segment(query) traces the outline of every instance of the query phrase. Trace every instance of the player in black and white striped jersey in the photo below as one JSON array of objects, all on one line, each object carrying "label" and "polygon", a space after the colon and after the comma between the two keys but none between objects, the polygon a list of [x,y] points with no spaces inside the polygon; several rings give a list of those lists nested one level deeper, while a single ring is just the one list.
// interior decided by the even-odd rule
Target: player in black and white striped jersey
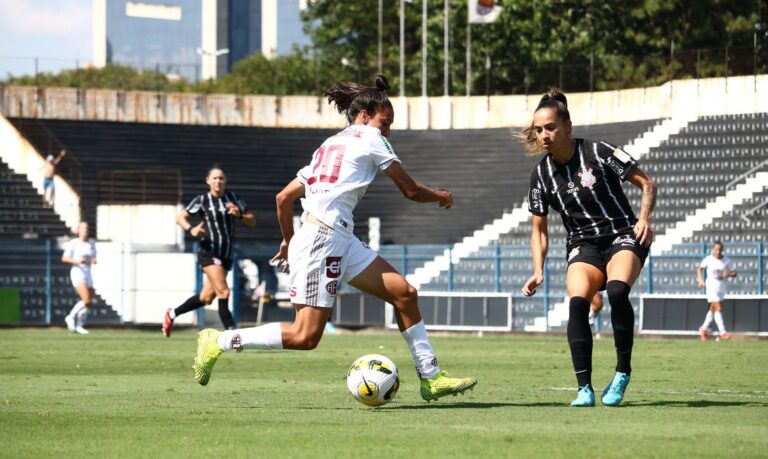
[{"label": "player in black and white striped jersey", "polygon": [[[192,296],[177,308],[166,310],[162,329],[165,336],[170,337],[173,320],[179,315],[211,303],[215,296],[218,300],[219,315],[225,329],[232,329],[235,325],[228,307],[230,290],[226,282],[226,275],[232,266],[232,253],[235,237],[235,220],[240,218],[247,227],[255,227],[255,219],[243,200],[234,192],[226,190],[226,176],[221,166],[215,165],[209,169],[206,179],[209,188],[208,192],[195,197],[178,216],[176,223],[192,236],[200,239],[200,250],[198,254],[198,262],[207,276],[201,292]],[[193,225],[189,220],[193,216],[201,219],[197,225]]]},{"label": "player in black and white striped jersey", "polygon": [[[533,122],[521,135],[530,151],[547,153],[532,172],[528,198],[532,221],[531,249],[534,271],[521,290],[527,296],[533,295],[543,280],[543,268],[548,246],[547,214],[549,206],[559,212],[568,234],[566,287],[570,297],[567,335],[579,388],[577,399],[572,402],[571,406],[594,406],[595,398],[591,379],[592,365],[592,336],[588,320],[590,301],[598,291],[606,290],[612,309],[611,314],[617,357],[616,374],[601,396],[604,405],[614,406],[620,403],[630,378],[634,325],[634,313],[629,298],[630,289],[639,275],[653,239],[650,218],[655,203],[656,185],[638,166],[634,158],[609,142],[572,138],[572,125],[565,95],[554,89],[544,95],[534,113]],[[639,219],[635,215],[620,185],[626,180],[643,190]]]}]

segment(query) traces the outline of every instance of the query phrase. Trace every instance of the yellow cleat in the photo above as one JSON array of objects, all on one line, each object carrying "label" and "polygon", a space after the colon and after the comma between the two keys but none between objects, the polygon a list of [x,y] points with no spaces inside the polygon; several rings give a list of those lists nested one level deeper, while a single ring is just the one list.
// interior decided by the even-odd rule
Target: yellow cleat
[{"label": "yellow cleat", "polygon": [[213,329],[205,329],[199,332],[197,350],[193,367],[195,373],[194,377],[199,384],[204,386],[208,384],[212,371],[213,367],[221,353],[223,352],[217,341],[217,337],[222,333]]},{"label": "yellow cleat", "polygon": [[420,386],[421,397],[428,402],[432,400],[437,400],[442,397],[448,395],[452,395],[463,394],[466,389],[472,390],[478,382],[473,378],[452,378],[448,377],[446,372],[441,371],[441,373],[430,379],[421,379]]}]

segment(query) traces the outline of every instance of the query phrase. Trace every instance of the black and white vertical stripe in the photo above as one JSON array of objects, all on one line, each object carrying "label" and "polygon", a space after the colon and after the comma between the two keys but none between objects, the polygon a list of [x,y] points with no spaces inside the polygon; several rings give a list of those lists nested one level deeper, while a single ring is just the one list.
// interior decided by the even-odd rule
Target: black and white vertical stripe
[{"label": "black and white vertical stripe", "polygon": [[[321,274],[321,270],[324,269],[322,258],[319,265],[307,273],[306,290],[306,295],[305,300],[307,305],[312,306],[317,306],[319,298],[319,287]],[[314,259],[315,255],[322,251],[330,234],[330,229],[323,227],[318,227],[309,255],[310,259]]]},{"label": "black and white vertical stripe", "polygon": [[215,197],[210,193],[198,195],[184,209],[190,214],[198,217],[205,222],[206,235],[200,240],[201,248],[215,256],[224,259],[231,259],[235,235],[235,217],[229,214],[226,203],[233,203],[238,206],[241,214],[248,210],[245,204],[234,192],[228,191],[221,197]]},{"label": "black and white vertical stripe", "polygon": [[622,233],[632,228],[636,219],[621,184],[636,166],[636,162],[625,152],[606,142],[595,142],[583,139],[576,139],[576,149],[568,163],[562,165],[555,163],[550,153],[546,155],[532,172],[528,200],[530,213],[542,216],[547,215],[549,206],[559,212],[568,234],[568,243]]}]

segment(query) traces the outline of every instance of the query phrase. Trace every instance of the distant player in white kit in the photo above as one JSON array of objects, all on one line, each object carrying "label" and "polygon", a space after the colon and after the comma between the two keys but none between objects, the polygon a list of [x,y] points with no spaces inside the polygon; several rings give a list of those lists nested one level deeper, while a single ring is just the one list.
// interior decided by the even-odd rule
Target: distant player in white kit
[{"label": "distant player in white kit", "polygon": [[[450,394],[456,395],[474,387],[478,381],[471,378],[449,378],[441,371],[429,340],[418,306],[417,292],[399,272],[353,234],[353,210],[379,171],[384,171],[408,199],[419,202],[436,202],[440,207],[451,208],[453,200],[450,191],[430,188],[415,181],[407,174],[387,139],[395,114],[386,92],[388,85],[386,78],[380,75],[374,88],[350,82],[338,82],[324,93],[346,118],[350,126],[326,140],[315,152],[310,164],[300,170],[295,178],[277,196],[277,214],[284,240],[273,260],[286,271],[290,267],[290,296],[297,312],[294,323],[272,323],[258,327],[220,332],[209,328],[200,332],[194,368],[196,380],[202,385],[207,385],[216,360],[222,352],[247,348],[310,350],[318,345],[331,312],[339,282],[344,282],[393,304],[399,328],[410,349],[420,380],[420,394],[427,402]],[[303,224],[295,235],[292,220],[294,202],[303,196]]]},{"label": "distant player in white kit", "polygon": [[87,222],[81,222],[78,227],[77,236],[67,243],[61,261],[73,265],[70,271],[71,282],[80,299],[74,306],[69,314],[64,318],[69,330],[81,334],[89,334],[84,326],[94,293],[91,271],[91,265],[97,263],[95,241],[89,238],[89,228]]},{"label": "distant player in white kit", "polygon": [[[730,334],[726,331],[721,311],[726,289],[726,279],[732,277],[736,277],[737,273],[731,259],[723,255],[724,247],[720,241],[715,241],[712,251],[712,254],[705,257],[697,268],[697,283],[700,288],[706,287],[706,294],[709,307],[705,320],[699,330],[702,341],[706,341],[708,337],[708,330],[713,320],[718,325],[720,339],[730,339]],[[702,275],[706,270],[706,282]]]}]

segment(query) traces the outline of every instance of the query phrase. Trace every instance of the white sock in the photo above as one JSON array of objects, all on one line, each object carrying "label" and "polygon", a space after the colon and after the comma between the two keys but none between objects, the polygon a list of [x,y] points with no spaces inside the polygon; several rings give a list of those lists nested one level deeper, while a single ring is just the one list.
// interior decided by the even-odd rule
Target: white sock
[{"label": "white sock", "polygon": [[78,311],[78,312],[76,316],[76,326],[83,327],[85,324],[87,318],[88,312],[88,308],[84,307]]},{"label": "white sock", "polygon": [[171,308],[168,311],[169,316],[171,320],[174,320],[176,317],[175,309]]},{"label": "white sock", "polygon": [[257,327],[224,331],[217,339],[219,346],[225,351],[238,350],[246,348],[268,350],[283,349],[281,327],[281,323],[271,323]]},{"label": "white sock", "polygon": [[78,301],[73,307],[68,316],[75,318],[80,311],[85,308],[85,305],[83,301]]},{"label": "white sock", "polygon": [[706,329],[709,327],[713,320],[713,313],[710,309],[710,311],[708,311],[703,324],[702,324],[701,328]]},{"label": "white sock", "polygon": [[717,324],[719,331],[721,335],[727,333],[726,329],[725,328],[722,315],[720,311],[718,311],[714,313],[714,319],[716,324]]},{"label": "white sock", "polygon": [[590,309],[588,317],[588,321],[590,325],[594,325],[596,315],[594,311],[595,310]]},{"label": "white sock", "polygon": [[423,320],[416,324],[401,333],[403,337],[406,341],[413,358],[419,378],[428,379],[433,377],[440,373],[440,369],[432,347],[428,339],[426,329]]}]

